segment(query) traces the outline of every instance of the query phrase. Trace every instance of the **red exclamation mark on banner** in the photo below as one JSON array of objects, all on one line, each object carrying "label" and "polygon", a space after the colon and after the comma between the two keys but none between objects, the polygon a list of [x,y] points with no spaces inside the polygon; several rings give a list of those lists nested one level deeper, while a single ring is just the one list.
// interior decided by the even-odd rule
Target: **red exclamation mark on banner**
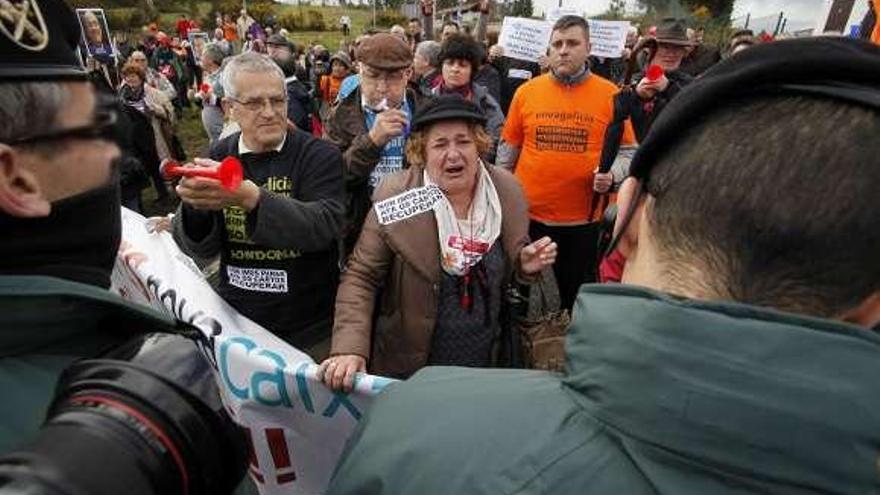
[{"label": "red exclamation mark on banner", "polygon": [[276,470],[278,474],[276,479],[278,484],[284,484],[296,480],[296,475],[293,469],[283,429],[277,428],[266,429],[266,437]]},{"label": "red exclamation mark on banner", "polygon": [[247,443],[248,452],[250,467],[250,472],[255,479],[260,483],[264,483],[264,478],[259,469],[259,465],[254,446],[250,428],[242,428],[245,434]]}]

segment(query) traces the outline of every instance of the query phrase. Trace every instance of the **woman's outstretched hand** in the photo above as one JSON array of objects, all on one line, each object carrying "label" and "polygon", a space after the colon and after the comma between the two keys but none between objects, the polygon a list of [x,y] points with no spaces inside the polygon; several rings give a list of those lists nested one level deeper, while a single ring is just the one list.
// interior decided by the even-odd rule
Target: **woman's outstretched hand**
[{"label": "woman's outstretched hand", "polygon": [[545,267],[550,266],[555,262],[557,254],[557,244],[549,237],[546,236],[524,247],[520,252],[520,263],[523,274],[528,275],[533,275],[541,272]]}]

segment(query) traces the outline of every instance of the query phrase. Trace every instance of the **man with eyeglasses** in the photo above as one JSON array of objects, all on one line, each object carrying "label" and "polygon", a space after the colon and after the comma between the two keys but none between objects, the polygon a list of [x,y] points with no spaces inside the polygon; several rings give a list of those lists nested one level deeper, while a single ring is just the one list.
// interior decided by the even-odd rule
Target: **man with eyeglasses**
[{"label": "man with eyeglasses", "polygon": [[357,48],[360,84],[358,88],[346,96],[336,105],[328,121],[325,137],[339,146],[342,151],[346,170],[347,222],[345,229],[346,254],[353,248],[372,203],[370,199],[373,190],[383,177],[403,169],[404,149],[410,121],[419,102],[417,93],[407,89],[407,83],[411,75],[412,53],[407,43],[396,36],[386,33],[378,33],[363,40]]},{"label": "man with eyeglasses", "polygon": [[230,156],[239,158],[243,165],[245,179],[236,191],[226,191],[218,180],[202,178],[184,178],[176,189],[182,203],[173,223],[174,238],[186,250],[202,258],[220,257],[220,295],[240,312],[293,345],[305,349],[329,338],[338,276],[337,242],[344,214],[343,166],[339,151],[330,144],[287,126],[287,97],[282,70],[266,55],[250,52],[229,59],[223,73],[224,105],[241,128],[240,132],[222,139],[211,148],[210,159],[195,158],[195,166],[217,166],[219,161]]}]

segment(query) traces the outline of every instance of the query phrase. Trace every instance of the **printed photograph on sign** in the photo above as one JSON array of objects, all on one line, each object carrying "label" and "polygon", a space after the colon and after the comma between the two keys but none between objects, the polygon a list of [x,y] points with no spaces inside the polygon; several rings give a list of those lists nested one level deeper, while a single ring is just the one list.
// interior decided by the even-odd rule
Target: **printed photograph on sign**
[{"label": "printed photograph on sign", "polygon": [[189,32],[188,37],[193,53],[195,59],[198,64],[200,62],[200,58],[206,46],[210,41],[208,33],[203,32]]},{"label": "printed photograph on sign", "polygon": [[89,56],[99,58],[107,58],[112,56],[114,52],[111,42],[110,34],[104,10],[99,8],[90,8],[86,9],[77,9],[76,12],[80,23],[82,34],[80,45],[83,52]]}]

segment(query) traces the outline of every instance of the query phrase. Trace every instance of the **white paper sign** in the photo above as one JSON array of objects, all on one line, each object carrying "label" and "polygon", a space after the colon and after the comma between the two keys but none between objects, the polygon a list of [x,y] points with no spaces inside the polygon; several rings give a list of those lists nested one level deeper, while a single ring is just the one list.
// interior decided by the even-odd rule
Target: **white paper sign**
[{"label": "white paper sign", "polygon": [[518,59],[535,62],[546,53],[551,34],[552,24],[546,21],[514,17],[504,17],[498,44],[503,48],[505,56]]},{"label": "white paper sign", "polygon": [[379,223],[383,225],[388,225],[426,212],[432,210],[437,201],[444,197],[443,192],[435,185],[430,185],[409,190],[397,195],[375,203],[374,207]]},{"label": "white paper sign", "polygon": [[591,49],[591,55],[606,58],[617,58],[621,57],[625,46],[627,34],[630,27],[630,21],[617,21],[589,20]]},{"label": "white paper sign", "polygon": [[549,9],[545,16],[546,21],[552,25],[559,19],[564,16],[569,15],[582,16],[583,12],[571,7],[557,7]]},{"label": "white paper sign", "polygon": [[[316,377],[317,367],[308,355],[287,344],[236,311],[215,293],[195,264],[179,250],[170,234],[152,232],[146,219],[138,214],[123,208],[122,219],[122,242],[112,276],[113,290],[125,299],[151,307],[163,313],[196,326],[205,335],[200,347],[214,367],[221,395],[235,421],[243,427],[252,449],[249,472],[262,495],[310,495],[324,492],[348,437],[377,394],[393,379],[358,374],[354,391],[350,393],[333,393]],[[255,281],[255,274],[241,275]],[[281,281],[269,278],[273,286]]]}]

